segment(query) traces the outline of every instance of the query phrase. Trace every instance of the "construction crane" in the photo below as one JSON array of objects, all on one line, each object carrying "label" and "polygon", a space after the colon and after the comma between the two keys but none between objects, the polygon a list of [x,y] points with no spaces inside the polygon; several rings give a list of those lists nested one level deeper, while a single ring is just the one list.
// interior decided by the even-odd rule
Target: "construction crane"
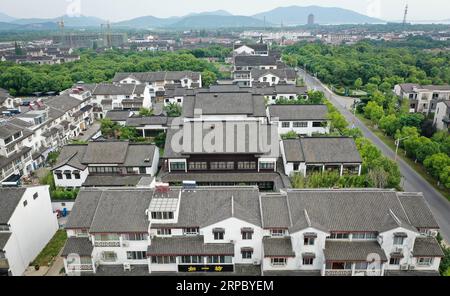
[{"label": "construction crane", "polygon": [[405,8],[403,21],[403,25],[405,25],[407,22],[408,6],[408,3]]}]

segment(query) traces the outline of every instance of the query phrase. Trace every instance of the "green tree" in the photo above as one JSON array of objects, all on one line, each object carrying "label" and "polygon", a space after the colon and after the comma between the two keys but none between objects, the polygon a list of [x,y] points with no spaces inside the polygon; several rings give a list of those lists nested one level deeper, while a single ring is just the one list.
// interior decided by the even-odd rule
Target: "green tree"
[{"label": "green tree", "polygon": [[361,78],[357,78],[359,79],[355,80],[354,85],[354,87],[358,90],[362,87],[363,83],[362,79]]},{"label": "green tree", "polygon": [[440,175],[446,170],[446,167],[450,166],[450,158],[447,154],[441,153],[437,153],[439,154],[435,154],[428,157],[424,160],[424,165],[427,170],[431,175],[437,179],[439,179]]},{"label": "green tree", "polygon": [[217,77],[215,73],[205,70],[207,71],[202,72],[202,86],[204,87],[208,87],[213,84],[216,83],[217,79]]},{"label": "green tree", "polygon": [[379,124],[380,128],[389,136],[393,136],[401,126],[399,120],[396,115],[392,114],[390,115],[384,116],[380,119]]},{"label": "green tree", "polygon": [[153,109],[145,108],[140,108],[139,112],[139,116],[144,117],[148,117],[153,116]]},{"label": "green tree", "polygon": [[167,116],[172,117],[177,117],[181,116],[182,112],[182,109],[180,105],[176,103],[170,103],[164,107],[164,110],[167,114]]}]

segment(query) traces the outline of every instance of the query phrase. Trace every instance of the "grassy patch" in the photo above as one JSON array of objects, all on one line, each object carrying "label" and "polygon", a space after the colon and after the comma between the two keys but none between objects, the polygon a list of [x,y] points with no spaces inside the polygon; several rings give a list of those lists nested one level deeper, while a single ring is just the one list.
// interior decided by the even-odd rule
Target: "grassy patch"
[{"label": "grassy patch", "polygon": [[[442,194],[450,201],[450,190],[443,188],[438,186],[435,178],[428,174],[426,170],[421,163],[416,162],[405,155],[405,150],[399,147],[398,153],[398,157],[402,159],[411,167],[431,185]],[[357,114],[357,117],[381,140],[389,147],[395,152],[396,146],[395,141],[393,138],[386,135],[379,129],[374,128],[372,122],[361,114]]]},{"label": "grassy patch", "polygon": [[40,266],[48,266],[52,261],[59,253],[63,247],[67,239],[67,235],[65,230],[58,230],[54,236],[37,257],[31,264],[33,266],[39,265]]}]

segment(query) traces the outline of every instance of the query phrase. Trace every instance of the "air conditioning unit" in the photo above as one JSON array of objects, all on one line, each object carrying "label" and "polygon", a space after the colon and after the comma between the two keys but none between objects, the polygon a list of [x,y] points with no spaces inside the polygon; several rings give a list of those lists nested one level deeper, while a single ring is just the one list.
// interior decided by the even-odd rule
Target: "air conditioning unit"
[{"label": "air conditioning unit", "polygon": [[400,267],[400,269],[404,271],[407,270],[408,270],[409,266],[408,264],[402,264]]},{"label": "air conditioning unit", "polygon": [[428,233],[429,236],[436,237],[438,235],[438,231],[434,230],[429,230]]},{"label": "air conditioning unit", "polygon": [[414,265],[410,265],[409,268],[409,270],[412,270],[410,271],[415,270],[415,266]]},{"label": "air conditioning unit", "polygon": [[129,263],[123,263],[123,267],[124,271],[131,271],[131,264]]},{"label": "air conditioning unit", "polygon": [[259,265],[261,264],[261,261],[259,260],[253,260],[253,265],[256,265],[254,266]]}]

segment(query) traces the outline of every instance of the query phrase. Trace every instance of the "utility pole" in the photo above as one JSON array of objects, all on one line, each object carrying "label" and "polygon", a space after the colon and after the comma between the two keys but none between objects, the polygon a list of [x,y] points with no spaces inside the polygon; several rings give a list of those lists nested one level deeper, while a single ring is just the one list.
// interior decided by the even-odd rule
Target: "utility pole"
[{"label": "utility pole", "polygon": [[396,146],[395,155],[395,161],[397,161],[397,158],[399,146],[401,141],[410,138],[410,136],[402,138],[401,138],[395,141]]}]

